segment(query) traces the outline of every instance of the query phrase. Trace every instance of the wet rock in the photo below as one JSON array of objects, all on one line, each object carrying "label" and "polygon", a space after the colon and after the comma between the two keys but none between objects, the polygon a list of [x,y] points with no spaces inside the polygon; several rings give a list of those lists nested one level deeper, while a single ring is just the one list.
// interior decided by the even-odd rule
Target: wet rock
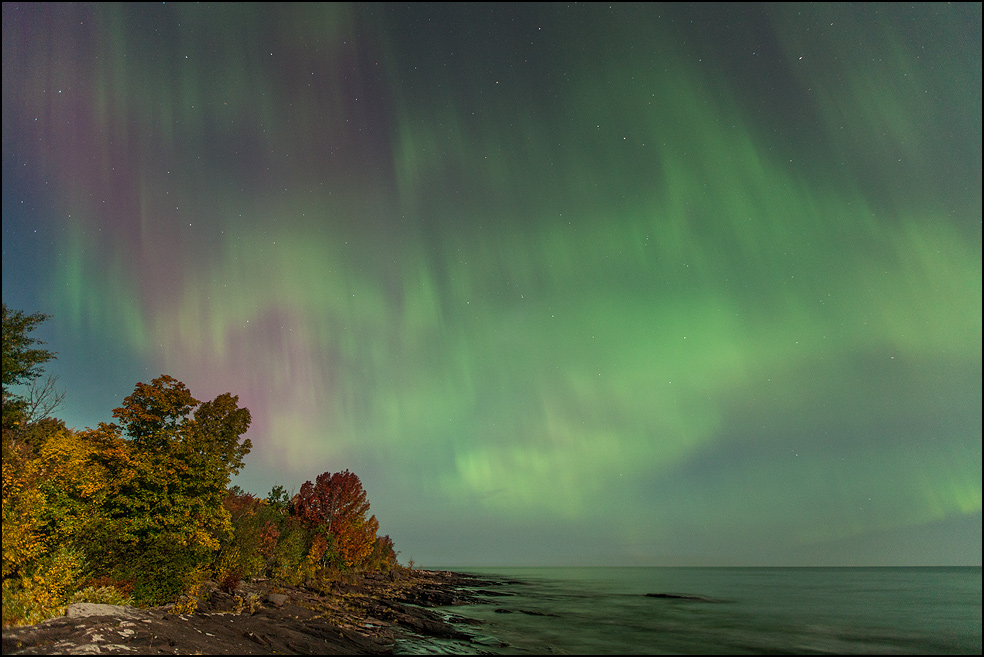
[{"label": "wet rock", "polygon": [[494,613],[520,613],[533,616],[556,616],[556,614],[534,610],[514,609],[516,610],[499,607],[494,610]]},{"label": "wet rock", "polygon": [[668,593],[647,593],[644,597],[693,601],[706,602],[715,602],[712,599],[700,596]]}]

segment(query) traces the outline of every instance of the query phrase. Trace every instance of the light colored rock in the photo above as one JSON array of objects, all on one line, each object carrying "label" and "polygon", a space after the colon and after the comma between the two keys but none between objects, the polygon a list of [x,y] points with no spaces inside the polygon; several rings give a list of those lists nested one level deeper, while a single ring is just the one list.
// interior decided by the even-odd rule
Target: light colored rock
[{"label": "light colored rock", "polygon": [[121,618],[135,619],[139,618],[141,614],[136,608],[123,605],[115,605],[96,603],[81,602],[68,605],[65,615],[69,617],[110,616]]},{"label": "light colored rock", "polygon": [[263,601],[274,605],[279,608],[289,600],[288,596],[283,594],[271,593],[264,597]]},{"label": "light colored rock", "polygon": [[119,644],[98,645],[92,644],[90,645],[70,646],[71,650],[70,654],[81,654],[79,655],[90,654],[117,653],[125,651],[130,652],[136,652],[135,648]]}]

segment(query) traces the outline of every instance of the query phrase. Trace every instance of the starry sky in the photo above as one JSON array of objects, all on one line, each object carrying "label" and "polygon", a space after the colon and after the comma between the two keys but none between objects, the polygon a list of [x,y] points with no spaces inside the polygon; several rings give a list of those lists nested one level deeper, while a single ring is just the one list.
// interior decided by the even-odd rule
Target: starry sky
[{"label": "starry sky", "polygon": [[432,567],[530,565],[981,565],[982,67],[981,4],[748,4],[56,4],[3,3],[3,301],[14,308],[53,315],[35,334],[59,355],[49,368],[67,394],[59,416],[74,427],[97,426],[141,382],[170,373],[202,400],[230,391],[252,412],[252,451],[235,483],[262,496],[278,483],[292,492],[322,472],[349,469],[360,475],[380,524],[406,560]]}]

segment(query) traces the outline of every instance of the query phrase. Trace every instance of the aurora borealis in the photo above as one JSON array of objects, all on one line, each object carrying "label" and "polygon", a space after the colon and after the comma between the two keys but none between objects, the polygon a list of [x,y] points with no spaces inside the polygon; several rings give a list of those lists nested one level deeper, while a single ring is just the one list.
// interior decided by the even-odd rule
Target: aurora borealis
[{"label": "aurora borealis", "polygon": [[50,368],[68,394],[60,417],[79,428],[103,421],[136,384],[166,373],[184,382],[199,400],[232,391],[252,411],[252,451],[236,484],[262,496],[278,483],[292,491],[324,471],[359,473],[380,524],[406,559],[426,565],[981,565],[981,4],[613,4],[3,4],[3,300],[13,308],[53,315],[38,334],[59,355]]}]

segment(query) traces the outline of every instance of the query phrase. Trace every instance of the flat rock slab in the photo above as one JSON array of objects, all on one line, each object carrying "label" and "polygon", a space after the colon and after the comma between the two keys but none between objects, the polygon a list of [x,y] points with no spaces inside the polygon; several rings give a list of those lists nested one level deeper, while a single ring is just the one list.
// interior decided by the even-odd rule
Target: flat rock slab
[{"label": "flat rock slab", "polygon": [[69,618],[77,618],[93,616],[111,616],[119,618],[136,618],[142,615],[140,610],[130,606],[93,603],[82,602],[84,603],[74,603],[67,606],[65,616]]},{"label": "flat rock slab", "polygon": [[392,635],[361,633],[350,628],[342,628],[324,619],[302,618],[308,614],[298,614],[293,616],[213,614],[178,615],[149,613],[143,619],[128,613],[124,618],[104,615],[53,619],[30,627],[5,630],[3,636],[3,654],[325,654],[384,654],[392,652]]}]

